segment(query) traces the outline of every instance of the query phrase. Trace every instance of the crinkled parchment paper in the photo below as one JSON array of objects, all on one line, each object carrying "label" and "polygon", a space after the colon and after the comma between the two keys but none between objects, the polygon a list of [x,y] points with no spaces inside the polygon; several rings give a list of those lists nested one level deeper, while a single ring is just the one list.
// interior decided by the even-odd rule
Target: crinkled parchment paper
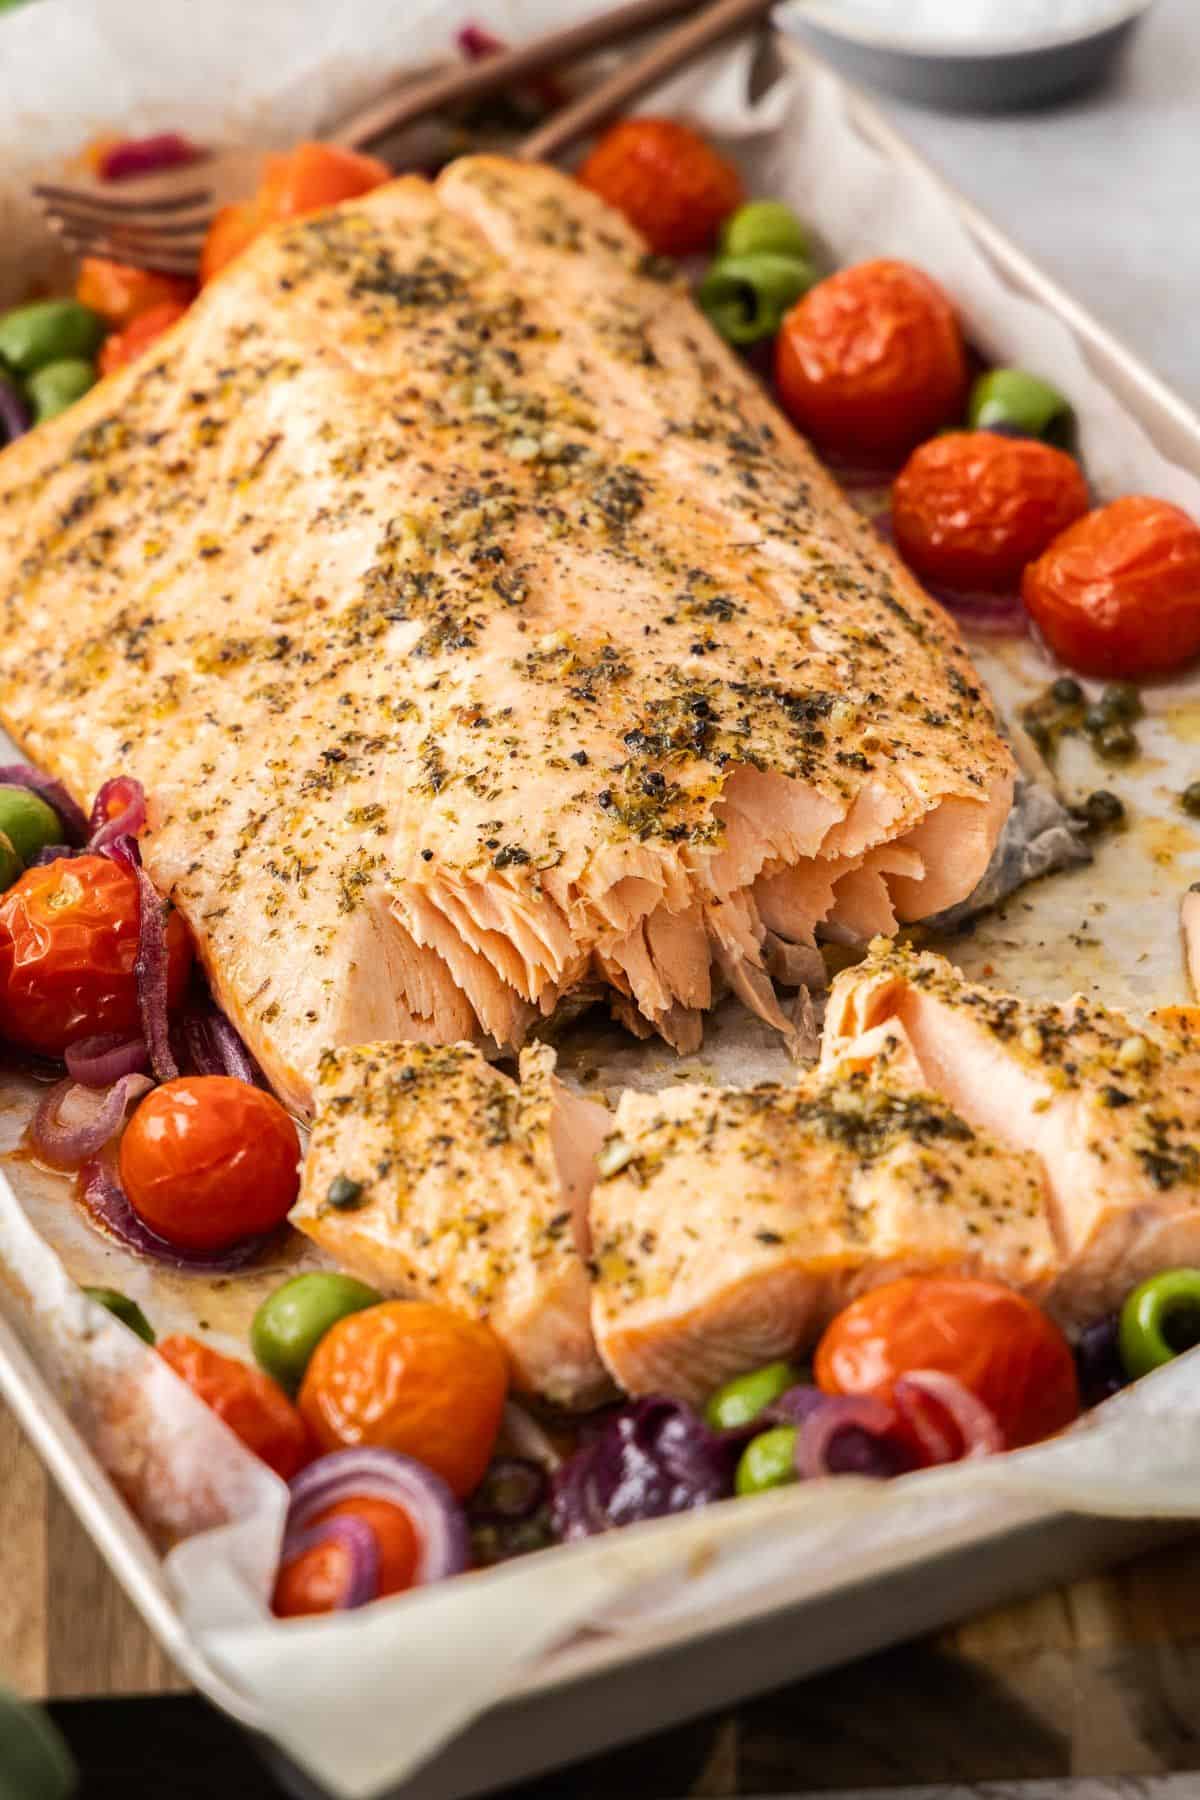
[{"label": "crinkled parchment paper", "polygon": [[[1067,1438],[1015,1455],[878,1485],[842,1479],[609,1536],[411,1595],[348,1617],[274,1624],[265,1605],[285,1502],[283,1485],[250,1458],[158,1359],[78,1293],[73,1281],[110,1282],[138,1296],[161,1329],[197,1328],[244,1353],[245,1325],[263,1290],[309,1255],[298,1248],[265,1274],[226,1283],[165,1277],[104,1244],[77,1218],[64,1187],[17,1158],[0,1184],[0,1301],[69,1414],[144,1520],[196,1649],[246,1699],[242,1707],[339,1796],[368,1796],[410,1772],[498,1698],[554,1680],[578,1664],[581,1633],[614,1635],[630,1647],[832,1590],[1052,1509],[1142,1517],[1200,1517],[1200,1361],[1188,1356],[1110,1403]],[[50,279],[53,265],[24,197],[28,172],[100,130],[178,128],[202,137],[286,142],[379,90],[396,68],[443,54],[456,26],[472,16],[512,38],[595,7],[500,0],[461,4],[287,0],[161,0],[151,9],[117,0],[45,0],[0,22],[0,224],[7,236],[3,298]],[[733,142],[752,190],[786,197],[822,234],[832,261],[895,253],[927,267],[949,288],[982,349],[1049,374],[1078,407],[1083,455],[1098,492],[1155,491],[1200,514],[1200,482],[1164,460],[1091,375],[1065,326],[1004,287],[934,183],[889,165],[855,133],[834,82],[804,69],[748,106],[751,52],[740,49],[673,85],[654,105],[686,110]],[[1177,896],[1199,870],[1200,839],[1173,799],[1196,771],[1200,699],[1167,687],[1152,695],[1138,763],[1107,774],[1082,744],[1067,744],[1060,773],[1070,793],[1111,784],[1130,806],[1131,829],[1101,847],[1093,865],[1030,887],[949,948],[962,966],[1028,992],[1060,997],[1079,987],[1134,1009],[1185,997],[1176,923]],[[566,1036],[564,1067],[608,1090],[699,1076],[744,1082],[787,1071],[776,1042],[728,1002],[693,1060],[598,1029]],[[1028,642],[978,647],[981,668],[1006,711],[1045,681],[1048,669]],[[0,1083],[0,1150],[15,1144],[30,1098],[16,1078]]]}]

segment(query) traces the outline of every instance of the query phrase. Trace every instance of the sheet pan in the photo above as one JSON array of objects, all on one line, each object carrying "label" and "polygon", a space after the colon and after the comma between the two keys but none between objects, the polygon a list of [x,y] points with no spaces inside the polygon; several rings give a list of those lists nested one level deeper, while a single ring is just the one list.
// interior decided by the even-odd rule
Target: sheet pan
[{"label": "sheet pan", "polygon": [[[1004,1598],[1095,1568],[1181,1529],[1178,1523],[1073,1516],[1046,1499],[1013,1492],[945,1531],[936,1553],[898,1559],[883,1546],[874,1572],[860,1564],[852,1581],[832,1576],[821,1590],[796,1597],[786,1579],[739,1602],[726,1596],[703,1613],[632,1632],[583,1632],[524,1673],[520,1689],[489,1709],[405,1783],[343,1786],[338,1791],[436,1797],[478,1792],[877,1648]],[[0,1290],[0,1387],[82,1520],[161,1643],[202,1691],[254,1731],[270,1732],[271,1710],[222,1671],[185,1622],[163,1564],[45,1377],[20,1299]],[[1092,370],[1142,426],[1159,452],[1185,471],[1200,477],[1200,419],[962,199],[950,196],[972,239],[1012,291],[1036,302],[1069,328]],[[948,193],[869,101],[853,95],[848,102],[856,130],[897,169],[917,171]],[[775,49],[784,64],[812,68],[811,54],[780,38]],[[325,1793],[285,1758],[279,1766],[297,1793]],[[990,955],[987,930],[972,955]],[[564,1562],[564,1580],[584,1567]]]}]

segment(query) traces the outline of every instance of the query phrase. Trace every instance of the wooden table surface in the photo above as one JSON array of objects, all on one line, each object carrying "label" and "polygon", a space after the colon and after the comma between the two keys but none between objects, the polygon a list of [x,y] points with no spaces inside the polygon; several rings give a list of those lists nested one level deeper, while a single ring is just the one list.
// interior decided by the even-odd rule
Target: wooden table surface
[{"label": "wooden table surface", "polygon": [[[905,1646],[651,1741],[595,1760],[571,1786],[572,1800],[625,1788],[657,1795],[805,1792],[907,1782],[1200,1770],[1200,1535],[1184,1544],[968,1622],[923,1643]],[[178,1692],[186,1687],[142,1624],[7,1412],[0,1409],[0,1676],[28,1696],[57,1698]],[[559,1791],[542,1781],[521,1792],[530,1796]]]}]

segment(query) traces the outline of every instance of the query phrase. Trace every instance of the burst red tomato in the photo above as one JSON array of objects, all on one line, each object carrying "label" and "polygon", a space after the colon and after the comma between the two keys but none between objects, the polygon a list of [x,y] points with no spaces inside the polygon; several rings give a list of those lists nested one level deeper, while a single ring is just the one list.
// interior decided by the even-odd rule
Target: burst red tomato
[{"label": "burst red tomato", "polygon": [[874,260],[841,271],[814,286],[785,317],[776,342],[775,377],[781,404],[798,426],[817,446],[845,455],[883,460],[900,457],[924,438],[961,415],[969,377],[963,338],[953,310],[942,290],[918,269],[897,260]]},{"label": "burst red tomato", "polygon": [[1032,439],[1011,439],[984,430],[941,435],[917,447],[899,474],[892,490],[892,521],[897,546],[909,566],[922,578],[961,590],[1016,591],[1024,568],[1089,508],[1087,485],[1077,462],[1065,452]]},{"label": "burst red tomato", "polygon": [[817,1384],[828,1393],[869,1394],[889,1402],[897,1376],[925,1368],[952,1375],[992,1411],[1010,1449],[1038,1441],[1070,1424],[1080,1409],[1076,1369],[1071,1349],[1061,1331],[1037,1306],[1001,1283],[965,1278],[915,1276],[892,1282],[863,1295],[837,1316],[819,1343],[814,1365]]},{"label": "burst red tomato", "polygon": [[1021,589],[1025,604],[1053,651],[1072,668],[1091,675],[1132,679],[1169,673],[1200,655],[1200,528],[1178,506],[1148,497],[1128,496],[1095,511],[1068,528],[1025,572]]},{"label": "burst red tomato", "polygon": [[702,251],[712,244],[723,221],[743,201],[743,188],[737,171],[692,128],[675,120],[639,116],[617,122],[597,143],[577,173],[579,181],[625,215],[642,234],[652,251],[676,257]]},{"label": "burst red tomato", "polygon": [[150,1229],[172,1244],[188,1250],[216,1251],[281,1224],[298,1192],[299,1143],[292,1119],[271,1095],[225,1075],[177,1078],[157,1088],[139,1105],[121,1141],[119,1161],[121,1182],[134,1210]]},{"label": "burst red tomato", "polygon": [[122,331],[137,317],[163,304],[173,304],[185,309],[195,295],[197,285],[188,278],[161,274],[103,258],[83,257],[76,286],[76,299],[101,315],[114,330]]},{"label": "burst red tomato", "polygon": [[[411,1586],[419,1554],[419,1543],[410,1519],[403,1509],[379,1498],[350,1497],[315,1516],[313,1526],[338,1517],[359,1517],[372,1527],[379,1552],[379,1598],[404,1591]],[[292,1560],[277,1576],[272,1608],[281,1618],[334,1611],[345,1588],[348,1554],[335,1540],[315,1546]]]},{"label": "burst red tomato", "polygon": [[[139,898],[136,877],[105,856],[85,855],[26,870],[0,900],[0,1038],[55,1058],[81,1038],[110,1034],[131,1038],[141,1031],[134,966],[138,939]],[[177,1005],[186,985],[191,958],[190,937],[181,916],[172,910],[167,921],[168,1005]]]},{"label": "burst red tomato", "polygon": [[213,1410],[244,1444],[287,1481],[312,1457],[313,1449],[304,1422],[281,1388],[265,1374],[186,1335],[177,1334],[160,1341],[157,1351],[203,1402]]},{"label": "burst red tomato", "polygon": [[186,314],[187,304],[169,300],[153,306],[133,319],[124,329],[111,335],[105,341],[98,356],[98,367],[102,376],[110,375],[136,360]]}]

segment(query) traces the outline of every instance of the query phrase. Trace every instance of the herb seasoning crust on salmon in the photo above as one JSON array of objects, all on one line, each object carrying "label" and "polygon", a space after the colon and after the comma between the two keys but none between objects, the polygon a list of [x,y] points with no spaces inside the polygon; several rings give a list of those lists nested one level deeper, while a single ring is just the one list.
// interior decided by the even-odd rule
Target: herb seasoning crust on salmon
[{"label": "herb seasoning crust on salmon", "polygon": [[957,630],[853,511],[748,373],[618,215],[559,172],[477,156],[459,160],[433,184],[412,177],[268,235],[244,253],[150,352],[0,457],[0,716],[28,754],[85,801],[115,769],[139,778],[151,799],[144,858],[155,883],[186,915],[216,994],[282,1096],[305,1111],[324,1048],[387,1039],[515,1045],[570,992],[604,991],[627,1024],[691,1049],[720,982],[786,1030],[768,973],[828,919],[861,936],[953,905],[979,880],[1011,802],[1012,766]]},{"label": "herb seasoning crust on salmon", "polygon": [[1080,994],[1061,1004],[1025,1000],[967,981],[943,958],[880,943],[862,964],[837,976],[827,1008],[821,1059],[835,1069],[884,1029],[902,1032],[926,1083],[964,1118],[1012,1147],[1034,1153],[1045,1170],[1049,1216],[1063,1269],[1047,1304],[1065,1323],[1084,1323],[1115,1307],[1138,1282],[1163,1269],[1200,1263],[1200,1037],[1194,1008],[1165,1008],[1141,1031],[1120,1013]]}]

